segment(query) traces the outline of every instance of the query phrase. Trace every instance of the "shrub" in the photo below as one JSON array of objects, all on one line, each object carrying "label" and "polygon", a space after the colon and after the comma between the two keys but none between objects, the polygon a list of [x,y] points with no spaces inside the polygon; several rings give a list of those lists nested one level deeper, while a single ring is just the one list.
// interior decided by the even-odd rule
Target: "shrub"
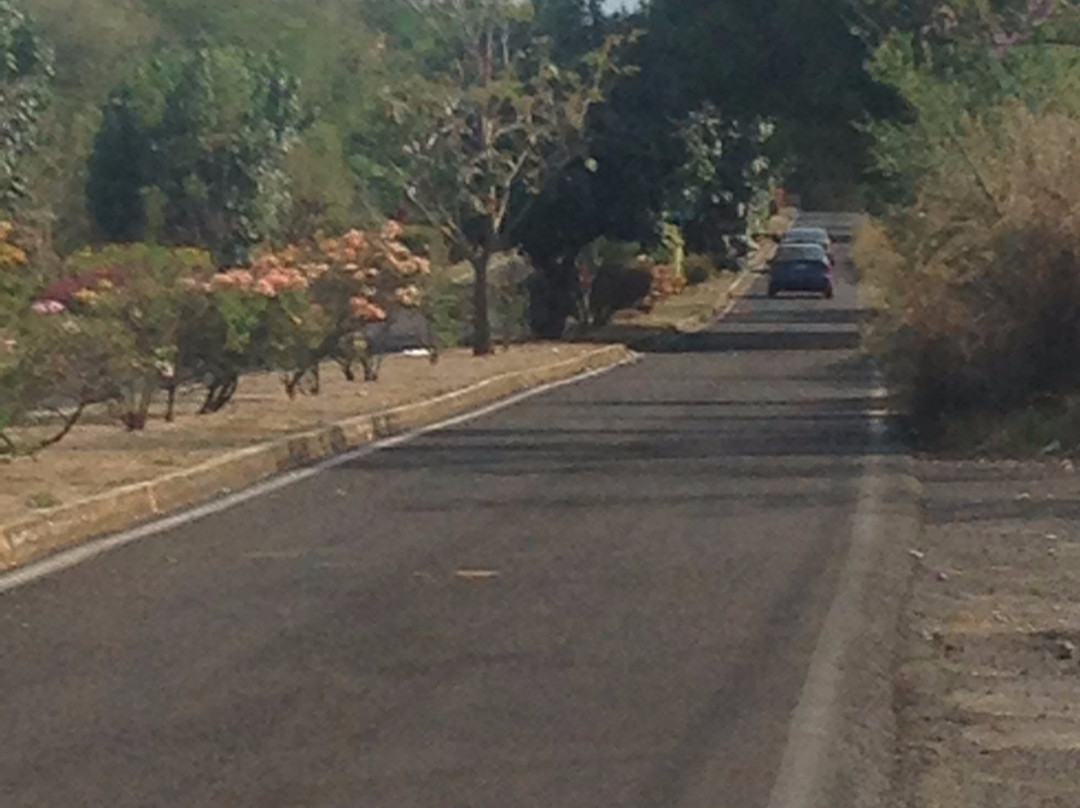
[{"label": "shrub", "polygon": [[94,403],[117,400],[122,396],[124,386],[134,384],[141,374],[136,348],[129,333],[116,321],[78,317],[67,311],[53,309],[53,313],[26,318],[18,335],[18,350],[15,363],[0,374],[0,429],[17,422],[34,409],[49,409],[60,415],[60,425],[53,434],[22,446],[0,432],[5,452],[31,454],[62,439],[78,421],[87,406]]},{"label": "shrub", "polygon": [[[381,231],[369,232],[354,229],[337,238],[319,238],[309,244],[262,252],[250,267],[233,269],[217,274],[205,289],[224,323],[226,338],[220,364],[228,369],[224,381],[228,390],[242,368],[229,367],[229,358],[234,352],[246,366],[281,370],[287,392],[292,397],[307,376],[318,390],[318,368],[325,359],[339,361],[347,377],[353,378],[353,363],[365,360],[363,333],[366,324],[383,321],[394,308],[421,308],[424,296],[423,286],[430,271],[430,260],[413,252],[401,241],[403,226],[391,220]],[[221,401],[208,401],[207,412],[220,408]]]},{"label": "shrub", "polygon": [[942,418],[973,412],[1003,412],[1080,387],[1080,368],[1074,360],[1080,345],[1080,158],[1074,144],[1080,141],[1080,121],[1061,114],[1037,114],[1018,104],[1008,104],[979,119],[968,121],[952,152],[922,182],[913,208],[885,222],[872,224],[860,230],[853,250],[875,313],[869,329],[869,344],[881,358],[924,428],[940,424]]},{"label": "shrub", "polygon": [[[130,429],[143,429],[154,393],[162,387],[173,393],[186,374],[178,367],[185,320],[192,314],[196,285],[207,282],[214,270],[209,254],[198,250],[139,245],[113,245],[76,252],[64,264],[64,275],[37,293],[33,311],[41,316],[31,319],[36,324],[56,325],[47,315],[58,314],[63,333],[95,335],[99,344],[111,346],[96,361],[103,379],[110,376],[111,382],[94,388],[94,393],[70,391],[66,395],[74,401],[115,400],[121,404],[120,420]],[[35,349],[64,353],[66,345],[47,341]],[[68,363],[71,357],[51,357],[48,362]],[[39,329],[31,329],[24,337],[32,342]]]},{"label": "shrub", "polygon": [[[351,379],[353,362],[367,362],[362,338],[367,324],[384,320],[393,309],[418,308],[423,302],[422,282],[430,270],[427,259],[412,252],[400,240],[401,226],[391,221],[379,232],[350,231],[339,238],[320,238],[307,245],[263,252],[250,266],[218,272],[207,252],[142,245],[114,245],[78,252],[65,262],[63,275],[26,300],[14,333],[14,358],[0,365],[3,375],[0,397],[0,430],[36,408],[49,407],[63,414],[63,428],[45,444],[62,438],[89,404],[104,402],[120,408],[119,417],[129,429],[144,429],[152,398],[162,387],[169,392],[169,418],[178,385],[197,381],[208,388],[202,412],[219,411],[234,395],[242,371],[270,368],[281,372],[291,396],[306,377],[318,386],[318,364],[327,359],[337,359]],[[11,451],[23,451],[9,439],[0,440]]]},{"label": "shrub", "polygon": [[634,263],[638,258],[641,252],[641,245],[637,242],[623,242],[601,237],[584,248],[581,255],[581,260],[584,265],[593,276],[604,270],[614,270],[623,269]]},{"label": "shrub", "polygon": [[615,313],[621,310],[636,307],[648,299],[654,284],[653,274],[647,269],[639,267],[604,269],[595,276],[591,285],[589,300],[589,308],[594,324],[603,326],[610,322]]},{"label": "shrub", "polygon": [[711,256],[703,254],[691,254],[686,257],[684,265],[684,274],[689,285],[697,285],[705,282],[719,272]]},{"label": "shrub", "polygon": [[672,265],[656,265],[651,269],[652,281],[650,296],[651,300],[655,302],[679,294],[686,288],[687,282],[685,278],[677,272]]}]

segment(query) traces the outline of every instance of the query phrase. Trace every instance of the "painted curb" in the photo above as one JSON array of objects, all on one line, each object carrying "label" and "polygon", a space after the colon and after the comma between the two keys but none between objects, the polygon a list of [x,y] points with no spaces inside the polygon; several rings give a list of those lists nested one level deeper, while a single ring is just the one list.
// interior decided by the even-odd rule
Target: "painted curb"
[{"label": "painted curb", "polygon": [[634,355],[625,345],[610,345],[561,362],[499,375],[435,398],[341,421],[332,425],[226,454],[205,463],[145,482],[114,489],[100,495],[0,525],[0,569],[9,569],[96,537],[120,531],[172,512],[198,505],[278,474],[301,468],[375,441],[448,419],[539,386],[560,381],[625,362]]}]

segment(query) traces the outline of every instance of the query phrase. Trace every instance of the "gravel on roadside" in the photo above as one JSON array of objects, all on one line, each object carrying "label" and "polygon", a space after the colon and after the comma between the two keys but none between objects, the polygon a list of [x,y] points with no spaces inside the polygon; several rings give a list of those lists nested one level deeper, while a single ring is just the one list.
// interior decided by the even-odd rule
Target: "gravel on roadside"
[{"label": "gravel on roadside", "polygon": [[908,808],[1074,808],[1080,804],[1080,650],[1080,477],[1071,461],[1058,459],[1037,462],[919,461],[918,470],[926,492],[926,522],[919,546],[908,548],[915,571],[906,616],[906,655],[895,693],[901,733],[902,806]]}]

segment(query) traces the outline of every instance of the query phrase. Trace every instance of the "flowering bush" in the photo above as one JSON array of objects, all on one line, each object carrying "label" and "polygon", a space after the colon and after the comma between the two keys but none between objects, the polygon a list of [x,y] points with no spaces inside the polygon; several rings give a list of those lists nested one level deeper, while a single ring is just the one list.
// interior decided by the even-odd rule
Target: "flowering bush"
[{"label": "flowering bush", "polygon": [[667,264],[660,264],[652,267],[652,285],[648,300],[651,305],[666,298],[679,294],[686,289],[687,283],[685,276],[677,271],[675,267]]},{"label": "flowering bush", "polygon": [[23,314],[28,301],[33,293],[35,279],[27,270],[28,255],[25,249],[17,243],[14,225],[8,221],[0,221],[0,338],[3,338],[4,329],[11,326],[14,321]]},{"label": "flowering bush", "polygon": [[[41,290],[35,297],[30,309],[35,315],[24,328],[23,373],[37,374],[42,368],[63,366],[64,376],[72,378],[89,371],[112,381],[71,390],[66,379],[55,378],[55,394],[75,406],[106,400],[121,405],[120,419],[131,429],[143,429],[154,392],[163,387],[170,391],[170,401],[179,382],[177,367],[184,322],[192,310],[191,299],[200,283],[206,283],[214,271],[208,254],[197,250],[154,247],[146,245],[110,245],[96,250],[86,249],[72,255],[64,264],[64,275]],[[112,335],[104,341],[112,350],[101,353],[106,370],[71,366],[71,356],[53,356],[57,353],[79,355],[69,350],[62,335],[74,337],[91,333]]]},{"label": "flowering bush", "polygon": [[[338,237],[320,237],[307,244],[260,252],[250,265],[217,271],[206,251],[142,245],[113,245],[77,252],[64,263],[61,276],[32,290],[33,276],[25,271],[26,253],[7,240],[11,230],[0,223],[0,295],[19,278],[21,292],[3,297],[18,314],[0,334],[5,340],[0,345],[0,429],[32,408],[52,408],[63,415],[62,438],[89,404],[107,402],[129,429],[144,429],[154,395],[163,388],[169,395],[167,418],[171,418],[178,386],[197,383],[207,387],[202,412],[217,412],[231,400],[243,371],[279,370],[291,396],[305,378],[313,379],[317,391],[319,363],[336,359],[352,379],[352,364],[366,360],[365,327],[386,320],[396,309],[420,307],[424,299],[423,286],[431,268],[428,260],[402,243],[402,226],[392,221],[378,232],[350,231]],[[0,444],[12,451],[14,444],[0,434]]]},{"label": "flowering bush", "polygon": [[[318,365],[329,358],[338,361],[351,379],[353,363],[365,359],[364,329],[368,324],[384,321],[394,309],[420,307],[424,297],[422,287],[430,271],[430,261],[402,243],[403,227],[393,220],[376,233],[353,229],[338,237],[319,237],[307,245],[291,245],[281,250],[260,252],[250,267],[230,269],[215,276],[204,289],[224,312],[231,340],[257,341],[254,365],[281,370],[288,394],[294,395],[303,379],[311,376],[316,390]],[[260,313],[257,319],[242,319],[253,311]]]}]

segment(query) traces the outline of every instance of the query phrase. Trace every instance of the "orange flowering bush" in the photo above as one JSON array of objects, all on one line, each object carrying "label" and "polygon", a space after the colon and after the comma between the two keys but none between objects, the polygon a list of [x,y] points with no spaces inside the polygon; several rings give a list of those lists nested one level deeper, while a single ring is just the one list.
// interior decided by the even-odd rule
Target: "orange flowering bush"
[{"label": "orange flowering bush", "polygon": [[[0,429],[18,415],[51,402],[72,413],[65,422],[65,433],[89,404],[104,402],[119,408],[118,417],[130,429],[144,429],[152,398],[163,389],[169,395],[168,418],[179,386],[199,383],[207,389],[201,412],[217,412],[232,399],[242,373],[252,370],[279,370],[291,396],[305,378],[318,384],[318,367],[324,360],[337,360],[351,379],[354,362],[368,363],[365,328],[389,318],[395,310],[422,305],[424,279],[430,272],[429,259],[412,251],[401,241],[402,225],[392,221],[376,233],[352,230],[338,237],[318,237],[307,244],[260,252],[250,265],[215,271],[206,252],[141,245],[112,245],[76,253],[65,262],[62,275],[47,283],[39,281],[22,295],[4,294],[18,314],[17,325],[0,332],[4,349],[0,370],[6,390],[20,393],[16,402],[0,395]],[[0,278],[27,278],[24,254],[6,241],[7,232],[0,225]]]},{"label": "orange flowering bush", "polygon": [[[198,286],[212,300],[225,328],[225,349],[247,359],[247,364],[281,371],[288,394],[294,395],[306,377],[317,391],[319,365],[326,360],[336,360],[351,380],[355,362],[366,362],[368,349],[363,333],[368,325],[386,320],[394,309],[419,307],[423,301],[423,281],[430,273],[430,260],[414,252],[400,240],[405,230],[394,220],[375,233],[354,229],[335,237],[319,236],[309,243],[259,252],[250,266],[224,270]],[[209,410],[219,408],[212,401]]]}]

